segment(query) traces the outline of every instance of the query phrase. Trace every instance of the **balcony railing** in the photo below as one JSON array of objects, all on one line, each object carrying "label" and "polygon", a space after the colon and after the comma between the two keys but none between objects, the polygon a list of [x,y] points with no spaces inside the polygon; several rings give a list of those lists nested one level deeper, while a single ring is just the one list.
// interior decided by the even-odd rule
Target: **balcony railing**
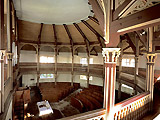
[{"label": "balcony railing", "polygon": [[[149,110],[149,92],[146,92],[141,94],[128,99],[117,104],[115,106],[112,110],[113,110],[112,115],[114,115],[114,120],[130,120],[134,118],[134,120],[137,120],[143,117]],[[104,109],[99,109],[97,110],[96,110],[80,114],[69,117],[63,118],[60,120],[106,120],[106,113],[105,115],[106,110]]]},{"label": "balcony railing", "polygon": [[143,93],[139,95],[133,97],[119,103],[115,105],[114,110],[115,110],[114,115],[114,120],[115,120],[128,119],[126,120],[134,118],[135,120],[139,119],[144,116],[145,113],[148,112],[149,108],[149,92],[144,92],[146,93]]}]

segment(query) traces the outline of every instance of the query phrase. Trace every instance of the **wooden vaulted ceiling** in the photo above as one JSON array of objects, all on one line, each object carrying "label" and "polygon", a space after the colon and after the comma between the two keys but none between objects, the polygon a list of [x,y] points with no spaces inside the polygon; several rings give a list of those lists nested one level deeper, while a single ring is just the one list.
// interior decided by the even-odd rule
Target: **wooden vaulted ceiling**
[{"label": "wooden vaulted ceiling", "polygon": [[[103,28],[104,22],[103,7],[102,2],[101,0],[97,0],[99,7],[95,6],[98,4],[93,0],[89,0],[89,1],[92,5],[93,10],[90,11],[95,14],[93,15],[95,16],[90,16],[89,15],[87,19],[80,19],[79,22],[74,22],[71,24],[55,24],[54,22],[51,24],[45,24],[35,23],[19,19],[18,21],[19,41],[23,43],[31,43],[38,44],[39,38],[38,36],[41,35],[40,40],[41,44],[56,45],[56,44],[60,46],[67,45],[71,47],[72,47],[72,41],[74,46],[76,45],[83,46],[83,50],[82,48],[76,49],[79,51],[77,52],[82,52],[87,51],[86,47],[91,46],[96,46],[90,49],[91,52],[101,52],[101,47],[105,47],[104,42],[104,26]],[[136,1],[132,0],[117,0],[116,3],[116,9],[117,7],[122,6],[124,12],[122,14],[122,11],[115,14],[113,12],[113,19],[115,19],[115,24],[117,20],[122,18],[122,19],[147,8],[157,4],[160,2],[160,0],[140,0]],[[147,33],[142,35],[140,34],[144,31],[148,31],[145,29],[141,30],[137,30],[133,32],[122,35],[121,38],[123,44],[122,48],[124,52],[134,54],[136,49],[135,40],[138,40],[139,40],[139,45],[140,51],[146,51],[146,39]],[[155,32],[158,36],[159,34],[160,29],[155,29]],[[64,50],[62,48],[61,51],[65,51],[66,49],[65,47]],[[127,6],[123,7],[126,3]],[[120,17],[118,18],[114,17],[116,16]],[[155,28],[159,28],[157,25]],[[136,35],[136,39],[135,39],[135,35]],[[131,5],[129,4],[132,3]]]},{"label": "wooden vaulted ceiling", "polygon": [[[40,33],[41,35],[41,36],[40,40],[41,44],[55,45],[55,36],[56,34],[57,40],[57,45],[70,45],[70,37],[71,36],[73,43],[73,45],[85,46],[86,44],[85,39],[89,44],[90,45],[95,46],[99,45],[101,49],[102,45],[103,45],[104,48],[104,44],[103,33],[99,26],[99,24],[92,20],[92,19],[96,19],[92,17],[93,18],[79,23],[74,23],[71,25],[65,25],[67,24],[61,25],[43,24],[30,22],[22,20],[18,20],[18,28],[19,34],[18,32],[19,40],[20,42],[25,43],[38,43],[38,37]],[[96,52],[101,52],[100,48],[94,47],[95,50],[97,48]],[[67,27],[68,31],[69,31],[70,35],[68,34],[65,27]],[[55,25],[55,34],[54,32],[53,28]],[[42,27],[42,31],[41,28],[41,26]],[[78,29],[77,27],[78,25]],[[41,33],[40,32],[41,29]],[[79,52],[81,52],[80,50]]]}]

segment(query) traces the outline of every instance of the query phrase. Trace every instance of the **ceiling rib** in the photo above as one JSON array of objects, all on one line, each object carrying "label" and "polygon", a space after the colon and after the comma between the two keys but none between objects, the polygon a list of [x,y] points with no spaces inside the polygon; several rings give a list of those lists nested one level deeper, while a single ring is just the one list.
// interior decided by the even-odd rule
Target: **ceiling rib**
[{"label": "ceiling rib", "polygon": [[94,17],[90,16],[87,17],[89,18],[97,24],[99,25],[99,21]]},{"label": "ceiling rib", "polygon": [[88,56],[89,56],[89,48],[90,42],[87,38],[86,36],[80,28],[78,24],[74,23],[73,24],[82,36],[86,45],[86,48]]},{"label": "ceiling rib", "polygon": [[72,53],[72,57],[73,55],[73,45],[74,45],[72,37],[70,32],[66,24],[63,24],[64,27],[67,33],[70,40],[71,49]]},{"label": "ceiling rib", "polygon": [[38,45],[41,44],[41,35],[43,27],[43,23],[41,23],[40,31],[38,37]]},{"label": "ceiling rib", "polygon": [[56,48],[57,50],[57,36],[56,31],[55,24],[53,24],[53,29],[55,41]]},{"label": "ceiling rib", "polygon": [[105,41],[104,38],[93,28],[90,24],[83,20],[81,20],[92,32],[96,35],[98,40],[101,47],[103,48],[103,46],[101,40],[98,38],[102,38],[103,40],[104,41]]}]

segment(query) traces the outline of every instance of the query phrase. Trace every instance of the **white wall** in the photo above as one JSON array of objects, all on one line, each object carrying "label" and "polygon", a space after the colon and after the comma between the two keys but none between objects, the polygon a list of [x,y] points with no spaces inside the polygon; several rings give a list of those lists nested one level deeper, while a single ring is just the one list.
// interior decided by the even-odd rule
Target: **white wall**
[{"label": "white wall", "polygon": [[[21,50],[20,53],[20,62],[37,62],[37,56],[36,51],[29,51]],[[60,63],[72,63],[72,54],[68,52],[60,52],[58,56],[57,57],[57,62]],[[93,58],[93,64],[101,64],[105,63],[103,61],[103,57],[101,53],[99,53],[98,56],[94,56],[92,55],[89,57]],[[87,54],[85,53],[79,53],[77,57],[77,55],[74,55],[74,63],[80,63],[80,59],[83,58],[87,58]],[[49,56],[53,56],[54,58],[54,52],[40,52],[41,57],[42,56],[46,56],[44,55]]]},{"label": "white wall", "polygon": [[[22,78],[22,82],[23,86],[36,86],[37,80],[37,75],[35,74],[26,74],[28,75],[23,75]],[[71,82],[71,76],[72,78],[71,74],[58,74],[57,78],[57,82]],[[76,83],[80,83],[80,86],[83,87],[87,87],[87,80],[84,80],[80,79],[80,75],[74,75],[74,82]],[[93,77],[93,80],[88,81],[90,82],[90,84],[94,85],[103,86],[103,79],[98,77]],[[55,82],[55,78],[51,79],[50,78],[48,79],[40,79],[39,81],[40,83],[45,82]],[[33,79],[35,80],[30,80]]]},{"label": "white wall", "polygon": [[[139,68],[146,68],[146,55],[142,55],[144,56],[140,55],[139,58],[139,63],[138,64]],[[156,70],[160,70],[160,61],[159,63],[160,59],[160,54],[158,53],[157,52],[157,57],[155,61],[155,68]],[[123,58],[134,58],[134,55],[123,55]],[[118,66],[118,62],[117,60],[117,64]]]},{"label": "white wall", "polygon": [[[22,75],[22,86],[36,86],[37,80],[37,75],[35,74],[28,74],[26,75]],[[33,79],[35,80],[30,80]]]},{"label": "white wall", "polygon": [[20,53],[20,62],[37,62],[37,58],[36,51],[27,51],[21,50]]},{"label": "white wall", "polygon": [[12,102],[11,100],[9,107],[6,117],[6,119],[4,120],[12,120]]}]

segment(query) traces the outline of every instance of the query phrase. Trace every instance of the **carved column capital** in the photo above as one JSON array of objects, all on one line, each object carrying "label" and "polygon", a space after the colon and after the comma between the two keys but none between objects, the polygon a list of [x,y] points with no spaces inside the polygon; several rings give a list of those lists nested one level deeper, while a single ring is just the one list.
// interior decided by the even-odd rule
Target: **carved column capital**
[{"label": "carved column capital", "polygon": [[7,58],[8,60],[12,60],[14,54],[12,53],[5,53],[7,54]]},{"label": "carved column capital", "polygon": [[116,63],[117,61],[117,57],[119,57],[120,53],[120,48],[103,48],[102,54],[104,58],[105,56],[105,63]]},{"label": "carved column capital", "polygon": [[146,55],[147,63],[155,63],[156,55],[157,54],[150,53]]},{"label": "carved column capital", "polygon": [[5,52],[5,50],[0,50],[0,60],[4,60]]}]

